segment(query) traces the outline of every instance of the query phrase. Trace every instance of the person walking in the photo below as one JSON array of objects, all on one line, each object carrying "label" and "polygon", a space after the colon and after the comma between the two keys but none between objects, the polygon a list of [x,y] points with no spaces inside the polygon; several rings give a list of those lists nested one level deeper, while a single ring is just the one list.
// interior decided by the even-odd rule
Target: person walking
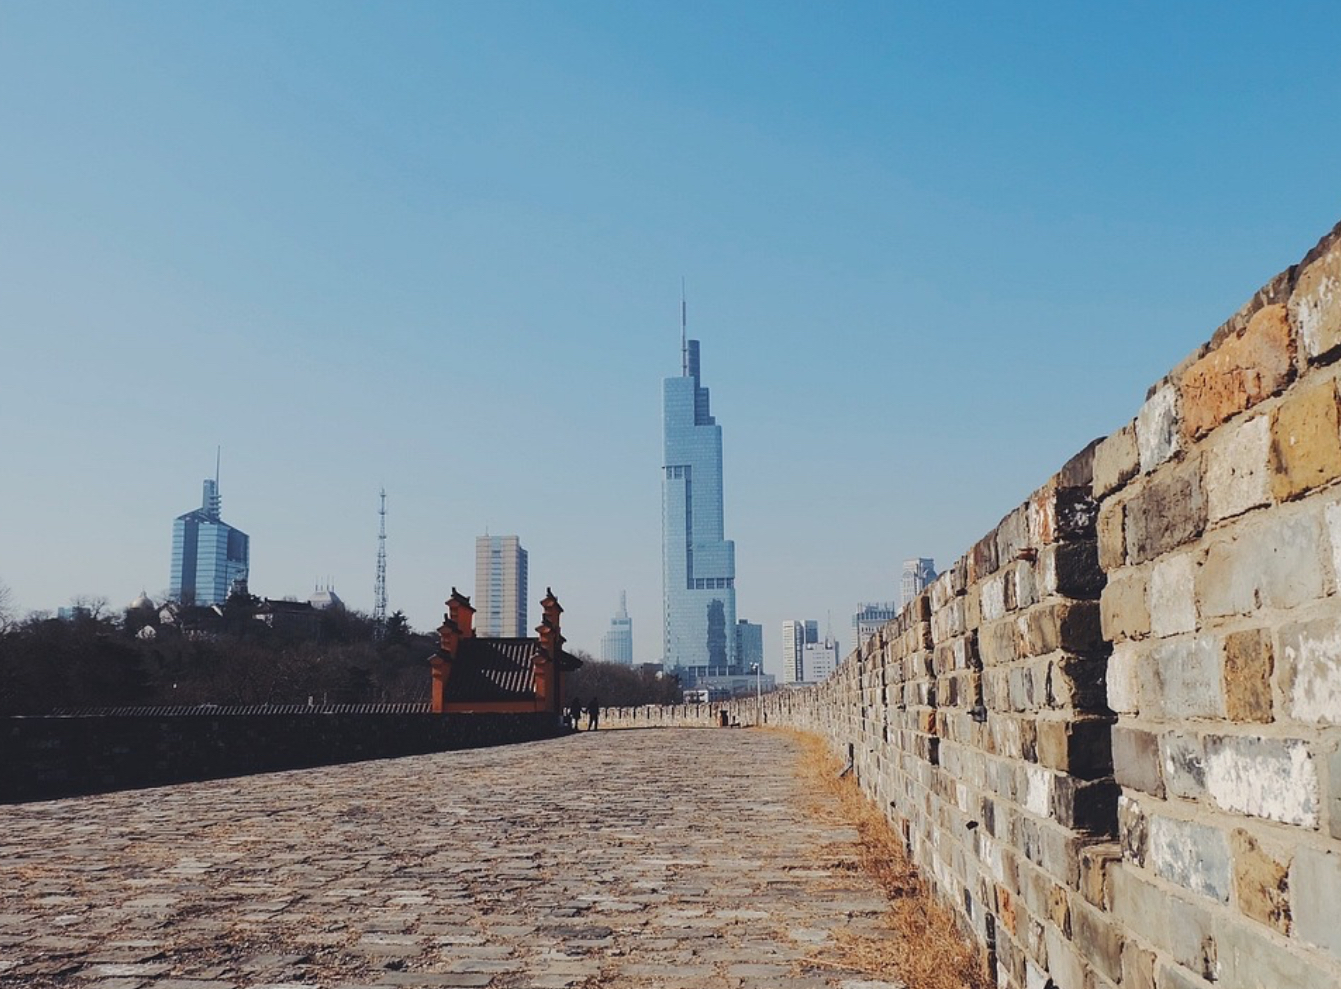
[{"label": "person walking", "polygon": [[579,698],[574,697],[570,703],[568,710],[568,719],[573,730],[581,730],[580,720],[583,710],[583,705]]},{"label": "person walking", "polygon": [[594,696],[587,708],[587,712],[589,720],[588,725],[588,730],[597,730],[600,711],[599,700]]}]

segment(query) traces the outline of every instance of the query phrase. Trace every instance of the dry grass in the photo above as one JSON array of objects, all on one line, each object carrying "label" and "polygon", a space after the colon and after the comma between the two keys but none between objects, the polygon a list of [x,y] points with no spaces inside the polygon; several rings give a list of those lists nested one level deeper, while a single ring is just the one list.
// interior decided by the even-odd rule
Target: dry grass
[{"label": "dry grass", "polygon": [[[841,766],[818,736],[795,732],[801,748],[799,771],[813,797],[811,812],[822,819],[858,829],[859,867],[876,880],[890,901],[889,911],[883,919],[889,935],[877,938],[840,933],[835,940],[840,964],[875,976],[901,981],[911,989],[988,989],[978,953],[960,934],[949,910],[936,900],[927,884],[907,858],[901,838],[851,778],[838,779]],[[851,864],[839,861],[828,864],[840,868]]]}]

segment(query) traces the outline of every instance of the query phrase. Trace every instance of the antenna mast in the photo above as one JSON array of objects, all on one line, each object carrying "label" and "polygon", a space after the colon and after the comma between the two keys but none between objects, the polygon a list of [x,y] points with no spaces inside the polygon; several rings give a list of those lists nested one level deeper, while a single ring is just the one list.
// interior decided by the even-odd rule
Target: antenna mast
[{"label": "antenna mast", "polygon": [[682,337],[682,376],[689,376],[689,371],[688,351],[687,342],[687,310],[685,286],[685,280],[682,275],[681,321]]},{"label": "antenna mast", "polygon": [[376,570],[375,599],[373,613],[375,639],[379,641],[386,635],[387,611],[386,568],[386,491],[382,487],[380,494],[378,548]]}]

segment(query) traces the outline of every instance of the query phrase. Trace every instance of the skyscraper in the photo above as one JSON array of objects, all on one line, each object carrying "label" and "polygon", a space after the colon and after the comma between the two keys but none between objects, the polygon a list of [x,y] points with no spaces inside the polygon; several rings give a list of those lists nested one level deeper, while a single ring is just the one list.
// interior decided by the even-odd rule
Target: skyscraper
[{"label": "skyscraper", "polygon": [[805,680],[804,658],[806,645],[815,643],[818,639],[818,622],[811,620],[787,620],[783,622],[782,633],[783,663],[782,678],[784,683],[799,683]]},{"label": "skyscraper", "polygon": [[609,628],[603,636],[601,645],[602,661],[629,665],[633,664],[632,621],[627,612],[625,592],[621,591],[619,609],[617,613],[611,620]]},{"label": "skyscraper", "polygon": [[902,572],[901,587],[901,600],[900,607],[904,607],[910,602],[929,584],[937,578],[933,560],[928,558],[912,558],[904,561]]},{"label": "skyscraper", "polygon": [[663,427],[664,449],[662,484],[663,524],[663,654],[666,667],[688,671],[691,676],[726,672],[737,669],[734,543],[724,538],[721,428],[710,414],[708,390],[700,385],[699,341],[682,339],[682,375],[663,380]]},{"label": "skyscraper", "polygon": [[738,664],[742,671],[748,672],[751,666],[755,664],[762,666],[764,658],[763,635],[763,629],[762,625],[750,622],[744,618],[738,620],[736,628],[737,652],[737,658]]},{"label": "skyscraper", "polygon": [[527,636],[528,557],[517,536],[486,536],[476,537],[476,626],[479,635],[489,638],[522,638]]},{"label": "skyscraper", "polygon": [[892,600],[891,602],[871,602],[859,603],[852,619],[853,635],[852,649],[860,649],[867,639],[881,627],[897,617],[898,609]]},{"label": "skyscraper", "polygon": [[838,644],[828,632],[821,639],[817,620],[785,620],[782,629],[783,661],[782,680],[788,684],[813,683],[827,678],[836,668],[838,660]]},{"label": "skyscraper", "polygon": [[249,536],[224,522],[220,517],[221,501],[216,478],[203,481],[202,507],[179,516],[174,522],[172,558],[169,595],[172,599],[182,603],[203,606],[224,603],[236,585],[245,588],[249,565]]}]

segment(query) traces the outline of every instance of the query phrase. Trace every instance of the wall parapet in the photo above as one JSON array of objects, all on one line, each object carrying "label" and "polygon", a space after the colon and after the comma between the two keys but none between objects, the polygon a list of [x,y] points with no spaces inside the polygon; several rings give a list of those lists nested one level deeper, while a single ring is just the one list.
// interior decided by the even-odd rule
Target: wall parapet
[{"label": "wall parapet", "polygon": [[[903,836],[911,855],[979,944],[999,986],[1014,989],[1334,988],[1341,980],[1341,543],[1341,224],[1296,265],[1274,278],[1150,391],[1133,420],[1078,454],[846,660],[824,685],[765,696],[761,713],[768,724],[793,726],[823,735]],[[680,708],[640,715],[641,723],[713,724],[716,712]],[[754,723],[753,698],[723,706],[732,721]],[[640,723],[624,712],[612,712],[611,723]]]}]

